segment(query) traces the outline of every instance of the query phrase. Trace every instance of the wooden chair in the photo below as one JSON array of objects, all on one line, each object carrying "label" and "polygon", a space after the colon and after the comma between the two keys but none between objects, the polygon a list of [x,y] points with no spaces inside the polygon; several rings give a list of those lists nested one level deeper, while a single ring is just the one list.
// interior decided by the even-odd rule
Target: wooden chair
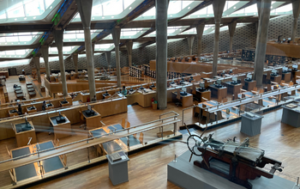
[{"label": "wooden chair", "polygon": [[222,102],[225,103],[229,100],[227,98],[223,98]]},{"label": "wooden chair", "polygon": [[126,128],[130,128],[130,122],[127,122],[126,124]]},{"label": "wooden chair", "polygon": [[217,111],[217,120],[219,120],[223,119],[222,114],[222,112],[221,111]]},{"label": "wooden chair", "polygon": [[257,91],[257,87],[255,87],[254,86],[253,91]]},{"label": "wooden chair", "polygon": [[123,128],[123,129],[127,128],[125,126],[126,122],[124,118],[123,117],[121,124],[121,125]]},{"label": "wooden chair", "polygon": [[9,151],[7,146],[6,145],[6,150],[10,158],[12,158],[11,152]]},{"label": "wooden chair", "polygon": [[139,138],[140,143],[143,144],[144,135],[143,132],[141,132]]}]

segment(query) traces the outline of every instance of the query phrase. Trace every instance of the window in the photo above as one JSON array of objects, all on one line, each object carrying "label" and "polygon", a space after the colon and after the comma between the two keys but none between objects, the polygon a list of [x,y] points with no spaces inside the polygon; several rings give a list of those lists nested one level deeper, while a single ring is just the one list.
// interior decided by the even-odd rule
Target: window
[{"label": "window", "polygon": [[24,17],[25,16],[24,12],[23,3],[19,3],[17,4],[12,8],[7,11],[8,16],[9,18],[13,18]]}]

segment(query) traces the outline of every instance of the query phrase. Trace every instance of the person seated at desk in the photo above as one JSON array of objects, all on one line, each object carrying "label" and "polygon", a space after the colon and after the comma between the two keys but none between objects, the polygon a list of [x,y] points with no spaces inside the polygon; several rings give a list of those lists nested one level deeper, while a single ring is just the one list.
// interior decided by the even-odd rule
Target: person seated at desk
[{"label": "person seated at desk", "polygon": [[124,94],[122,95],[127,96],[127,90],[125,86],[123,86],[123,88],[121,92],[121,94]]},{"label": "person seated at desk", "polygon": [[191,83],[194,79],[193,80],[193,76],[190,76],[189,82]]},{"label": "person seated at desk", "polygon": [[102,95],[104,99],[109,96],[109,93],[107,91]]},{"label": "person seated at desk", "polygon": [[46,110],[46,103],[47,102],[43,101],[42,110]]}]

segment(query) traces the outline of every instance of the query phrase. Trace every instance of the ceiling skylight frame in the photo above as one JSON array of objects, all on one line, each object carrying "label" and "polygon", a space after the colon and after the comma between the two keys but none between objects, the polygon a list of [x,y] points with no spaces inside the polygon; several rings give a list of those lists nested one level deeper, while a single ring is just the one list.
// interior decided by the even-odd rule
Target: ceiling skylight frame
[{"label": "ceiling skylight frame", "polygon": [[[0,34],[0,46],[14,46],[31,45],[37,43],[42,36],[43,34],[43,32],[26,32],[22,33],[8,33]],[[29,41],[23,41],[19,38],[23,36],[30,36],[32,39]],[[8,39],[15,38],[18,37],[18,41],[11,41]]]},{"label": "ceiling skylight frame", "polygon": [[[96,44],[95,47],[95,51],[108,51],[108,52],[113,50],[115,47],[113,43],[108,43],[106,44]],[[108,47],[103,47],[106,46]]]},{"label": "ceiling skylight frame", "polygon": [[[67,46],[63,46],[63,54],[71,54],[77,50],[80,46]],[[50,47],[49,50],[49,54],[54,55],[58,55],[58,51],[57,47]],[[71,47],[71,50],[66,50],[66,48],[70,48]]]},{"label": "ceiling skylight frame", "polygon": [[[143,0],[136,0],[131,3],[131,5],[127,5],[127,7],[125,7],[125,5],[124,1],[127,1],[125,0],[118,0],[121,1],[122,1],[122,7],[123,11],[119,14],[115,15],[104,15],[103,11],[104,9],[105,3],[110,3],[110,1],[117,1],[117,0],[104,1],[102,5],[101,2],[100,4],[101,0],[94,0],[93,7],[96,6],[102,6],[101,13],[102,11],[102,15],[97,15],[92,13],[91,21],[94,22],[92,21],[110,20],[116,20],[121,19],[127,16],[129,13],[143,2]],[[81,22],[81,19],[79,13],[77,13],[71,21],[71,23],[74,22]]]},{"label": "ceiling skylight frame", "polygon": [[[150,29],[150,28],[125,28],[121,29],[121,32],[120,39],[136,39],[142,35]],[[102,39],[104,40],[111,40],[113,39],[111,34],[106,37]],[[138,32],[134,35],[126,35],[127,32],[127,34],[131,31],[136,31]]]},{"label": "ceiling skylight frame", "polygon": [[[78,30],[66,31],[66,30],[64,31],[63,42],[83,42],[85,41],[84,34],[84,30]],[[103,30],[98,29],[100,30],[91,30],[91,37],[92,39],[98,35],[99,33],[103,31]],[[69,35],[72,34],[76,36],[75,38],[70,38],[66,36]],[[78,37],[81,36],[83,37]]]},{"label": "ceiling skylight frame", "polygon": [[[36,21],[45,19],[56,6],[62,1],[60,0],[53,0],[52,4],[48,5],[48,7],[45,5],[47,4],[46,1],[52,1],[50,0],[37,0],[27,1],[23,0],[22,2],[17,4],[19,6],[14,6],[7,8],[3,11],[0,12],[0,24],[9,23],[16,23],[32,21]],[[26,7],[27,3],[31,3],[35,1],[42,1],[44,6],[43,8],[44,10],[42,14],[38,15],[36,15],[28,16]],[[18,8],[23,11],[23,14],[21,16],[15,17],[10,17],[7,15],[11,14],[9,12],[14,10],[16,9]],[[10,0],[6,0],[8,1]]]},{"label": "ceiling skylight frame", "polygon": [[[189,27],[187,26],[176,26],[178,27],[173,26],[169,26],[168,29],[168,34],[166,35],[171,36],[176,36],[186,29],[187,28]],[[143,37],[156,37],[156,31],[154,31],[145,36]]]},{"label": "ceiling skylight frame", "polygon": [[[33,50],[34,49],[22,49],[18,50],[12,50],[0,51],[0,58],[11,59],[19,58],[22,59],[26,58],[29,54],[30,55]],[[23,52],[25,53],[23,54],[18,54],[22,52]]]},{"label": "ceiling skylight frame", "polygon": [[[184,16],[186,14],[194,8],[203,2],[204,1],[191,1],[191,3],[187,6],[183,7],[183,3],[186,2],[190,2],[188,1],[180,1],[182,4],[181,10],[178,13],[174,14],[170,14],[168,13],[168,19],[176,18]],[[155,7],[153,7],[146,12],[135,19],[134,20],[134,21],[145,20],[154,20],[156,18],[155,11],[156,13]],[[179,0],[171,0],[170,3],[173,2],[179,2]],[[151,15],[149,15],[148,11],[155,13]],[[169,12],[170,9],[168,9],[168,12]]]}]

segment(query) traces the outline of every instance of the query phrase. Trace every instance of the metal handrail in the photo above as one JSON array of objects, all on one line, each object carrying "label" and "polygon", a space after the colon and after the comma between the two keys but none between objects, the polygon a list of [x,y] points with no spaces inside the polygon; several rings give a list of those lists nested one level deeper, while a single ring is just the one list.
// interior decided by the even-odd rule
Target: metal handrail
[{"label": "metal handrail", "polygon": [[[6,160],[2,161],[0,161],[0,165],[2,163],[8,162],[14,160],[20,159],[31,155],[35,155],[44,152],[49,151],[60,148],[75,144],[82,142],[87,142],[94,139],[99,138],[99,136],[95,136],[97,137],[93,137],[85,139],[80,140],[66,144],[59,146],[44,150],[35,152],[35,153],[25,155],[21,156],[20,156]],[[163,114],[175,113],[176,115],[161,119],[152,121],[135,126],[129,127],[131,128],[127,128],[114,132],[113,134],[122,132],[127,131],[129,132],[130,129],[136,129],[136,128],[151,124],[157,122],[158,122],[169,119],[174,118],[174,120],[176,119],[179,114],[173,111],[172,112],[168,112]],[[108,133],[101,135],[101,137],[108,136],[112,134],[113,133]],[[150,129],[152,127],[150,127],[146,129]]]},{"label": "metal handrail", "polygon": [[159,119],[161,119],[162,116],[165,115],[174,113],[175,114],[174,118],[180,115],[178,113],[174,111],[169,111],[171,112],[167,112],[159,115]]}]

